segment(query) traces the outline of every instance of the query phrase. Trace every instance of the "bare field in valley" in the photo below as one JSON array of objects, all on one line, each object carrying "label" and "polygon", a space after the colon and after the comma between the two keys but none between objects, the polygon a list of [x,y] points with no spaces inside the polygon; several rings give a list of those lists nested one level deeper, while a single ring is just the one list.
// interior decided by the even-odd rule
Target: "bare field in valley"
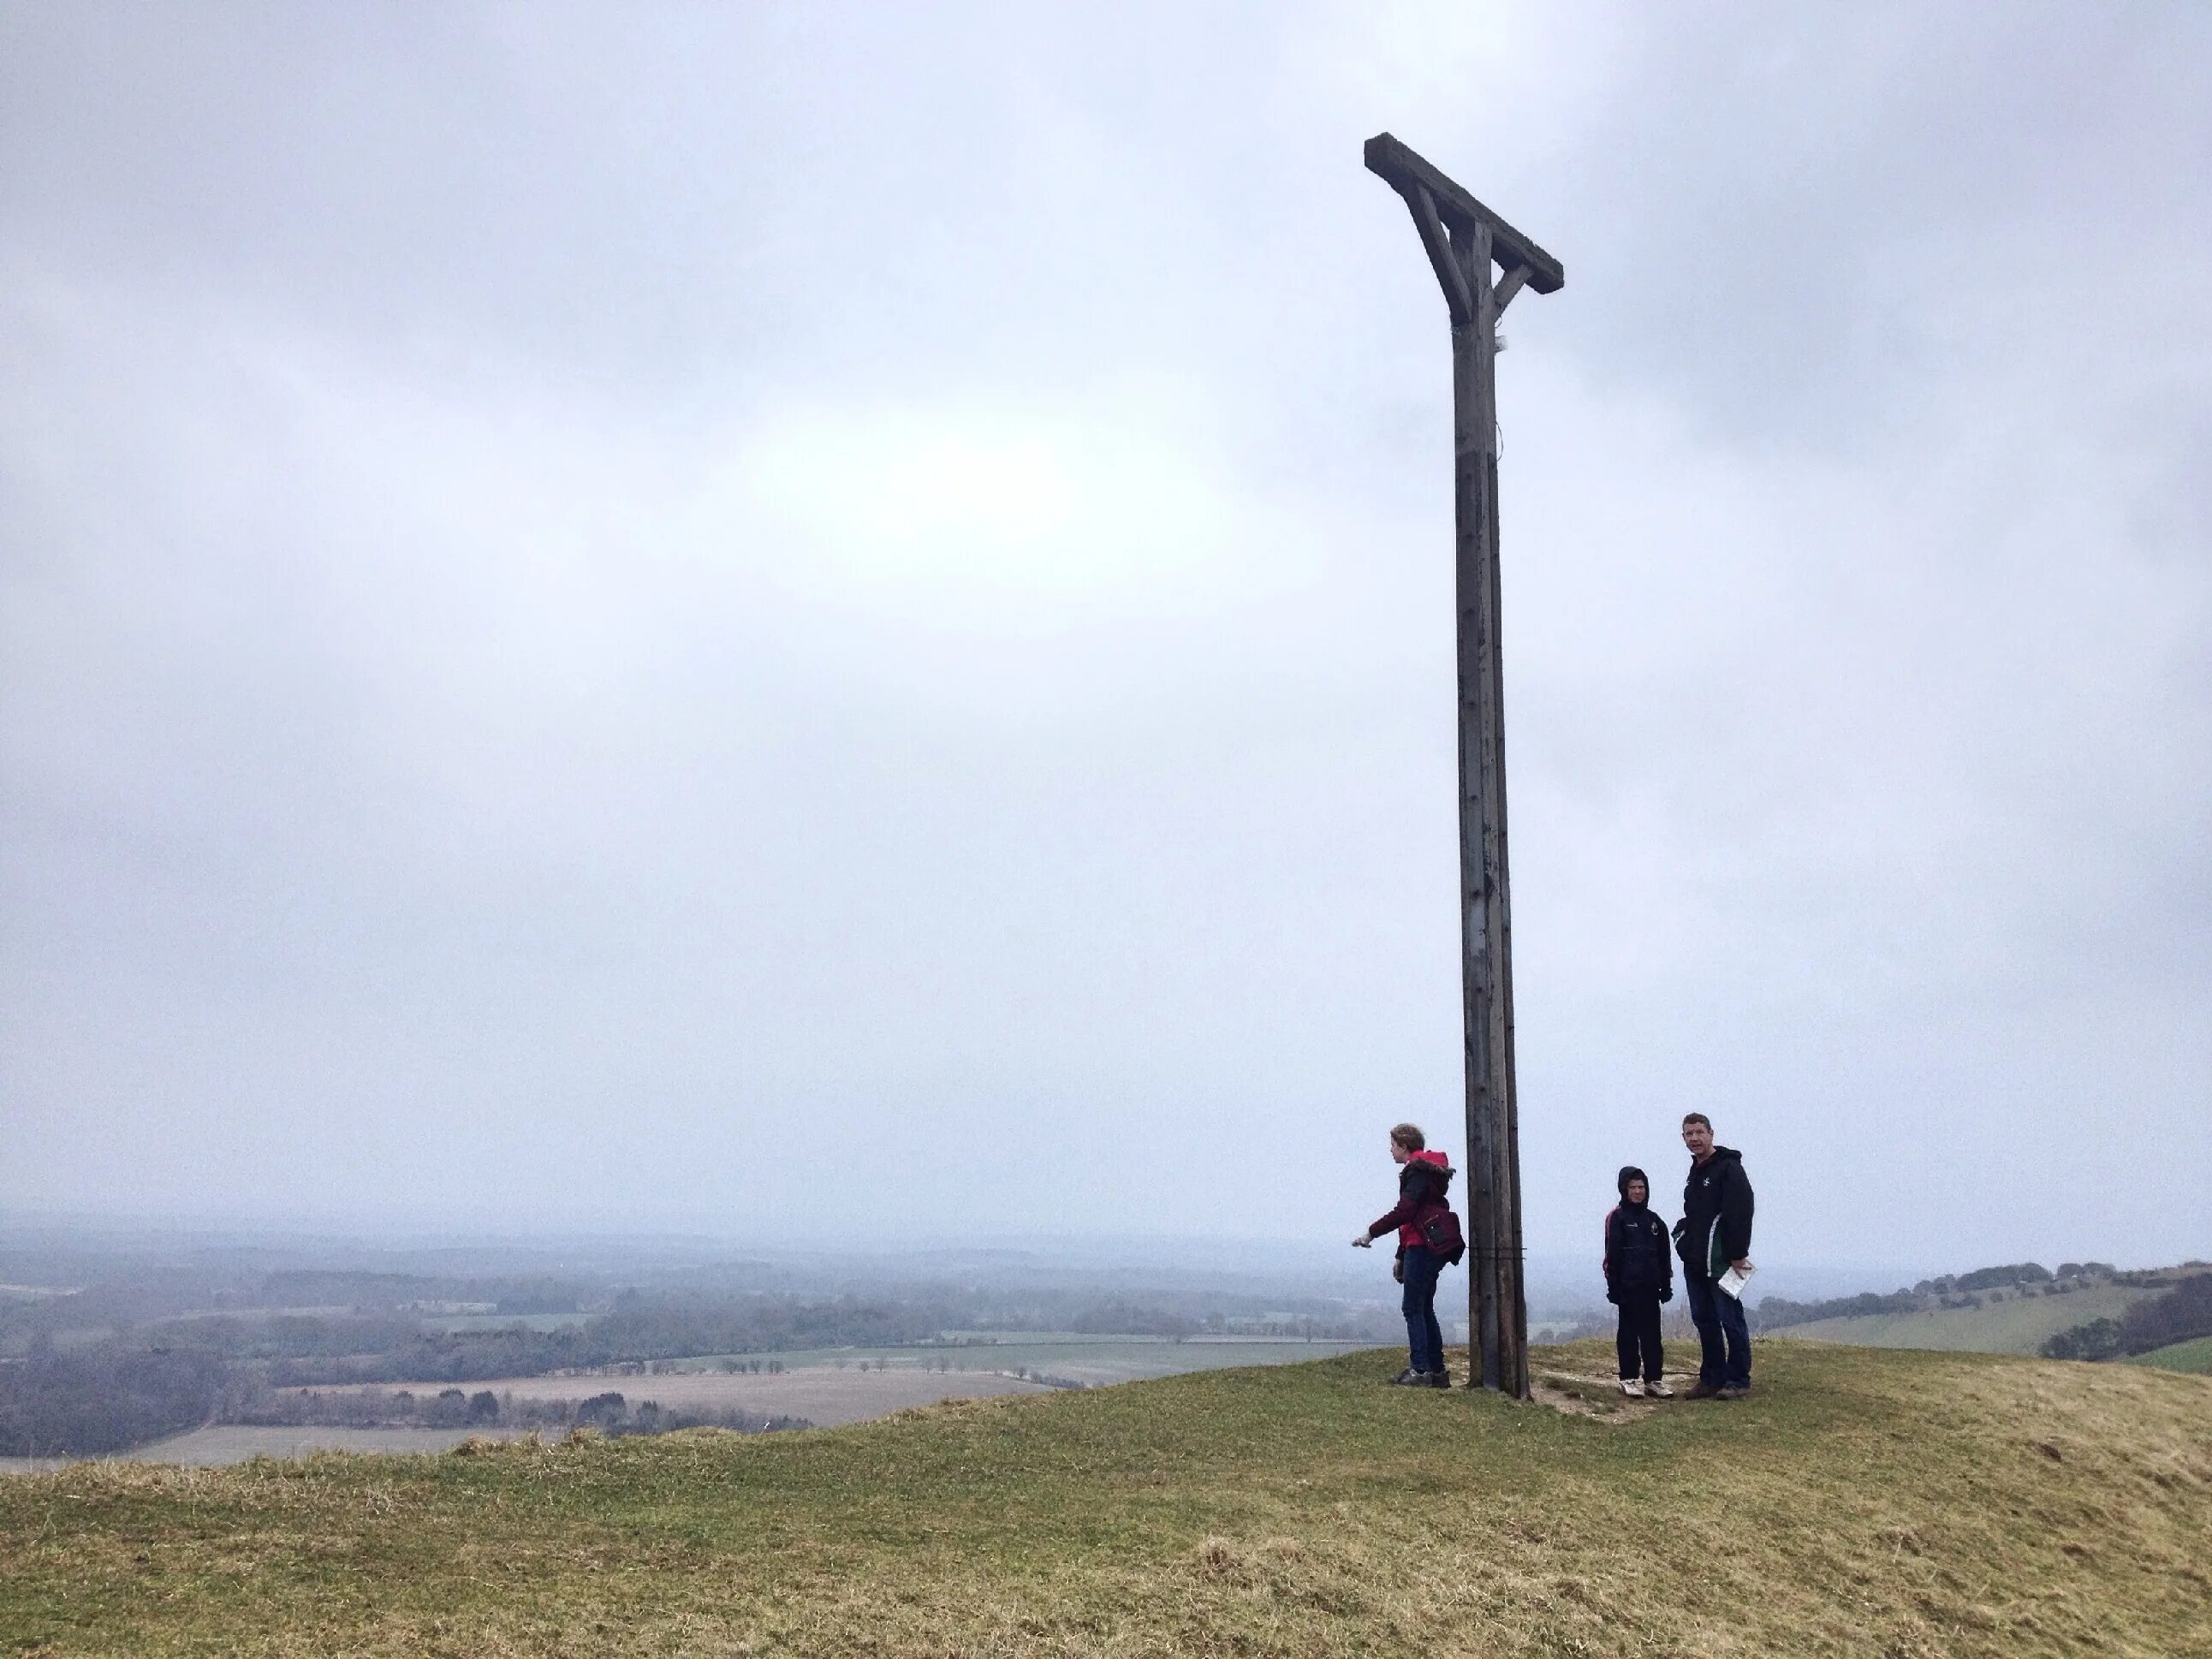
[{"label": "bare field in valley", "polygon": [[649,1400],[666,1409],[730,1410],[803,1418],[821,1427],[850,1424],[949,1399],[1048,1392],[1044,1386],[994,1372],[940,1373],[914,1369],[862,1370],[819,1367],[775,1374],[697,1371],[642,1375],[605,1374],[518,1377],[456,1385],[434,1382],[392,1384],[421,1394],[458,1385],[521,1401],[580,1401],[608,1392],[620,1393],[632,1406]]},{"label": "bare field in valley", "polygon": [[[1024,1370],[1096,1387],[1228,1368],[1294,1364],[1328,1358],[1376,1344],[1236,1336],[1178,1340],[1160,1337],[1042,1332],[1006,1334],[994,1340],[972,1340],[937,1347],[881,1347],[793,1351],[741,1356],[708,1356],[673,1362],[686,1370],[714,1370],[732,1358],[751,1362],[776,1361],[792,1371],[883,1362],[893,1370],[947,1368],[953,1376]],[[975,1394],[978,1390],[960,1388],[955,1394]]]}]

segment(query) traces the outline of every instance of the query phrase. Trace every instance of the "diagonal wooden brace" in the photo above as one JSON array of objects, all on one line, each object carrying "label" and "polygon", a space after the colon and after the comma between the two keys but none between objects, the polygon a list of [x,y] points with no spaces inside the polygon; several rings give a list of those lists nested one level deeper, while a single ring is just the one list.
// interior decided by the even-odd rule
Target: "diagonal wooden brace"
[{"label": "diagonal wooden brace", "polygon": [[1430,191],[1418,185],[1402,191],[1418,232],[1445,298],[1453,327],[1466,326],[1474,318],[1474,304],[1468,283]]},{"label": "diagonal wooden brace", "polygon": [[1525,265],[1530,274],[1523,280],[1539,294],[1553,293],[1564,284],[1564,270],[1559,260],[1418,154],[1386,132],[1367,140],[1363,154],[1365,165],[1411,202],[1413,190],[1425,191],[1445,222],[1455,231],[1476,225],[1489,228],[1497,259],[1506,270]]},{"label": "diagonal wooden brace", "polygon": [[1516,264],[1504,272],[1494,287],[1495,312],[1500,315],[1512,299],[1529,280],[1533,273],[1530,267],[1525,264]]}]

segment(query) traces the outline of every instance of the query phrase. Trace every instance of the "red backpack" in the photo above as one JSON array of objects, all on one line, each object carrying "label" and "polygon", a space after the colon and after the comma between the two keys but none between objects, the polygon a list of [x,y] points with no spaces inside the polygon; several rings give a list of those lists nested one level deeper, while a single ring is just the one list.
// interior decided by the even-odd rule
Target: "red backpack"
[{"label": "red backpack", "polygon": [[1455,1266],[1465,1254],[1465,1244],[1460,1218],[1445,1204],[1440,1200],[1425,1212],[1415,1223],[1427,1248]]}]

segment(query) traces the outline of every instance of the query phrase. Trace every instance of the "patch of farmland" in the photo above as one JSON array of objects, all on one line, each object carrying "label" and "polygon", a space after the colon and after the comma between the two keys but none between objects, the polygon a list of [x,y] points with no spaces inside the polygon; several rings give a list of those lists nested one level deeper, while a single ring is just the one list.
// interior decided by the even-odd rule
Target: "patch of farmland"
[{"label": "patch of farmland", "polygon": [[2046,1339],[2072,1327],[2102,1317],[2117,1319],[2130,1304],[2162,1293],[2156,1289],[2107,1284],[2069,1294],[2019,1297],[1986,1303],[1981,1307],[1828,1319],[1778,1328],[1774,1336],[1876,1346],[2033,1355]]},{"label": "patch of farmland", "polygon": [[2212,1336],[2169,1345],[2129,1358],[2124,1362],[2131,1364],[2203,1375],[2212,1375]]},{"label": "patch of farmland", "polygon": [[1292,1364],[1323,1359],[1376,1345],[1371,1343],[1235,1337],[1183,1340],[1140,1336],[1098,1336],[1056,1333],[1010,1333],[1002,1340],[919,1347],[902,1346],[805,1350],[736,1356],[712,1356],[675,1362],[686,1370],[715,1370],[726,1363],[779,1363],[790,1371],[885,1364],[894,1372],[915,1369],[948,1376],[1024,1370],[1097,1386],[1228,1368]]},{"label": "patch of farmland", "polygon": [[[822,1427],[862,1421],[948,1399],[1049,1391],[1043,1386],[994,1372],[940,1373],[898,1369],[863,1370],[854,1366],[843,1370],[819,1367],[777,1374],[694,1371],[652,1375],[602,1374],[533,1376],[471,1382],[469,1391],[485,1390],[519,1401],[582,1401],[606,1392],[620,1393],[632,1406],[650,1400],[665,1409],[736,1410],[775,1416],[799,1417]],[[431,1395],[449,1385],[430,1382],[381,1385]],[[324,1389],[313,1391],[326,1395],[343,1391]]]},{"label": "patch of farmland", "polygon": [[468,1314],[425,1316],[422,1322],[423,1328],[446,1334],[507,1329],[520,1326],[538,1333],[583,1325],[591,1316],[579,1312],[530,1314]]}]

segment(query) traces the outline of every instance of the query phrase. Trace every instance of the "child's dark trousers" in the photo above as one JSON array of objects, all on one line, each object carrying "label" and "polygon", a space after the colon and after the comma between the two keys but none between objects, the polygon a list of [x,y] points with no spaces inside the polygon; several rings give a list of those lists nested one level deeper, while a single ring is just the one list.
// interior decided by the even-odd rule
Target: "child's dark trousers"
[{"label": "child's dark trousers", "polygon": [[1617,1344],[1620,1376],[1624,1379],[1640,1377],[1648,1382],[1661,1379],[1662,1369],[1660,1303],[1656,1291],[1640,1294],[1623,1292],[1619,1297]]}]

